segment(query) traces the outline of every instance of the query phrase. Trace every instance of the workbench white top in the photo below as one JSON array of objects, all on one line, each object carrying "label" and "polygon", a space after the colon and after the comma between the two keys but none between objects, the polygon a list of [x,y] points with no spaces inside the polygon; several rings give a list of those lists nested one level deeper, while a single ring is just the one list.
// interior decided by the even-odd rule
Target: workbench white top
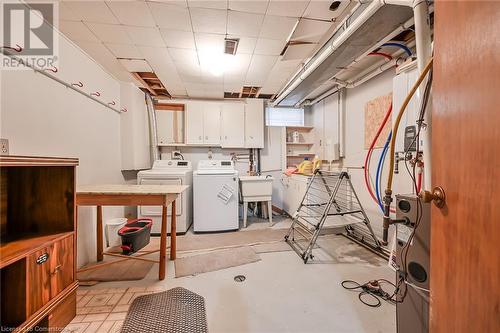
[{"label": "workbench white top", "polygon": [[144,185],[124,184],[118,185],[85,185],[77,186],[76,190],[77,194],[112,194],[135,195],[147,195],[176,194],[180,194],[190,187],[186,185]]}]

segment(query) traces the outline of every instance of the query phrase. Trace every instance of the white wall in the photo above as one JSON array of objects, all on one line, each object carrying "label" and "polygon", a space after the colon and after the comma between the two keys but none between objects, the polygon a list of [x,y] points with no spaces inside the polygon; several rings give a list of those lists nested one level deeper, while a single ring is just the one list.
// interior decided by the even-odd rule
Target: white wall
[{"label": "white wall", "polygon": [[[390,70],[356,88],[346,90],[346,94],[345,135],[345,156],[340,165],[352,167],[355,166],[363,166],[367,151],[364,147],[364,109],[366,102],[382,95],[385,95],[391,92],[393,88],[393,78],[395,74],[394,70]],[[382,237],[382,215],[380,209],[371,198],[365,185],[363,169],[351,169],[350,172],[353,185],[369,217],[375,232],[378,236]],[[404,164],[400,162],[400,173],[394,177],[393,193],[411,193],[411,181],[404,168]],[[382,148],[374,149],[370,167],[371,174],[375,177],[377,164]],[[328,108],[328,104],[333,105],[336,103],[326,103],[323,105],[316,104],[313,108],[315,112],[319,112],[324,109],[324,112],[333,111]],[[384,176],[382,181],[383,189],[385,189],[386,178],[388,168],[389,158],[387,156],[384,167]],[[325,132],[337,130],[325,127]],[[328,97],[337,100],[337,94]],[[394,110],[392,114],[397,113],[398,110]],[[315,117],[315,119],[323,119],[320,117]]]},{"label": "white wall", "polygon": [[[77,184],[102,183],[122,183],[120,141],[120,118],[119,114],[50,79],[31,70],[21,71],[1,71],[1,92],[0,137],[9,139],[10,155],[56,156],[61,157],[78,157],[80,163],[77,169]],[[95,259],[95,208],[81,207],[78,212],[78,267]],[[105,72],[94,61],[89,61],[85,54],[81,53],[80,58],[72,58],[74,69],[78,69],[87,76],[106,77],[106,87],[111,87],[119,93],[119,83]],[[123,208],[104,208],[104,219],[123,215]],[[60,44],[68,43],[65,39],[61,39]],[[70,59],[64,59],[67,65]],[[81,61],[84,57],[88,61]]]}]

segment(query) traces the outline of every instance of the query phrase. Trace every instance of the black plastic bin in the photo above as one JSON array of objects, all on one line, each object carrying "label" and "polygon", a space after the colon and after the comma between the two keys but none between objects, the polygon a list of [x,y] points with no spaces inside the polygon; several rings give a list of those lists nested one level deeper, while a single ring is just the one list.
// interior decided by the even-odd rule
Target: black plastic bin
[{"label": "black plastic bin", "polygon": [[128,255],[138,251],[147,245],[150,241],[150,234],[153,221],[150,219],[142,218],[144,219],[137,219],[131,220],[124,226],[118,230],[118,234],[121,238],[122,242],[121,248],[123,254]]}]

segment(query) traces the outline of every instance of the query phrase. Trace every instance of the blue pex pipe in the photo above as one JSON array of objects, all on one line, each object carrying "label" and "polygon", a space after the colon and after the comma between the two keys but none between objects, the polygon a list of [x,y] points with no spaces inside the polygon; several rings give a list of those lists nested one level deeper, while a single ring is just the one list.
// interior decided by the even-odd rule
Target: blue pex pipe
[{"label": "blue pex pipe", "polygon": [[380,193],[379,193],[381,189],[379,185],[380,185],[380,178],[381,180],[383,166],[388,149],[392,136],[392,132],[391,130],[384,146],[378,162],[376,173],[376,190],[375,190],[378,203],[381,210],[384,211]]},{"label": "blue pex pipe", "polygon": [[392,46],[402,48],[411,58],[412,54],[412,53],[410,49],[405,45],[400,43],[393,42],[390,42],[382,44],[382,46]]}]

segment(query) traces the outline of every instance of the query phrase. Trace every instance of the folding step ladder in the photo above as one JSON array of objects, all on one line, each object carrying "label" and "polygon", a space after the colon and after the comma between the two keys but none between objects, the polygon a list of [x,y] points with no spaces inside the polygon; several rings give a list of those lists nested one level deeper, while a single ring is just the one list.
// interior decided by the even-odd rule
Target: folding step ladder
[{"label": "folding step ladder", "polygon": [[367,243],[375,249],[379,249],[381,246],[371,227],[369,220],[352,185],[349,174],[345,172],[334,172],[317,170],[309,181],[306,192],[299,207],[292,217],[292,224],[284,239],[307,264],[308,259],[313,258],[312,250],[323,227],[344,227],[348,235]]}]

